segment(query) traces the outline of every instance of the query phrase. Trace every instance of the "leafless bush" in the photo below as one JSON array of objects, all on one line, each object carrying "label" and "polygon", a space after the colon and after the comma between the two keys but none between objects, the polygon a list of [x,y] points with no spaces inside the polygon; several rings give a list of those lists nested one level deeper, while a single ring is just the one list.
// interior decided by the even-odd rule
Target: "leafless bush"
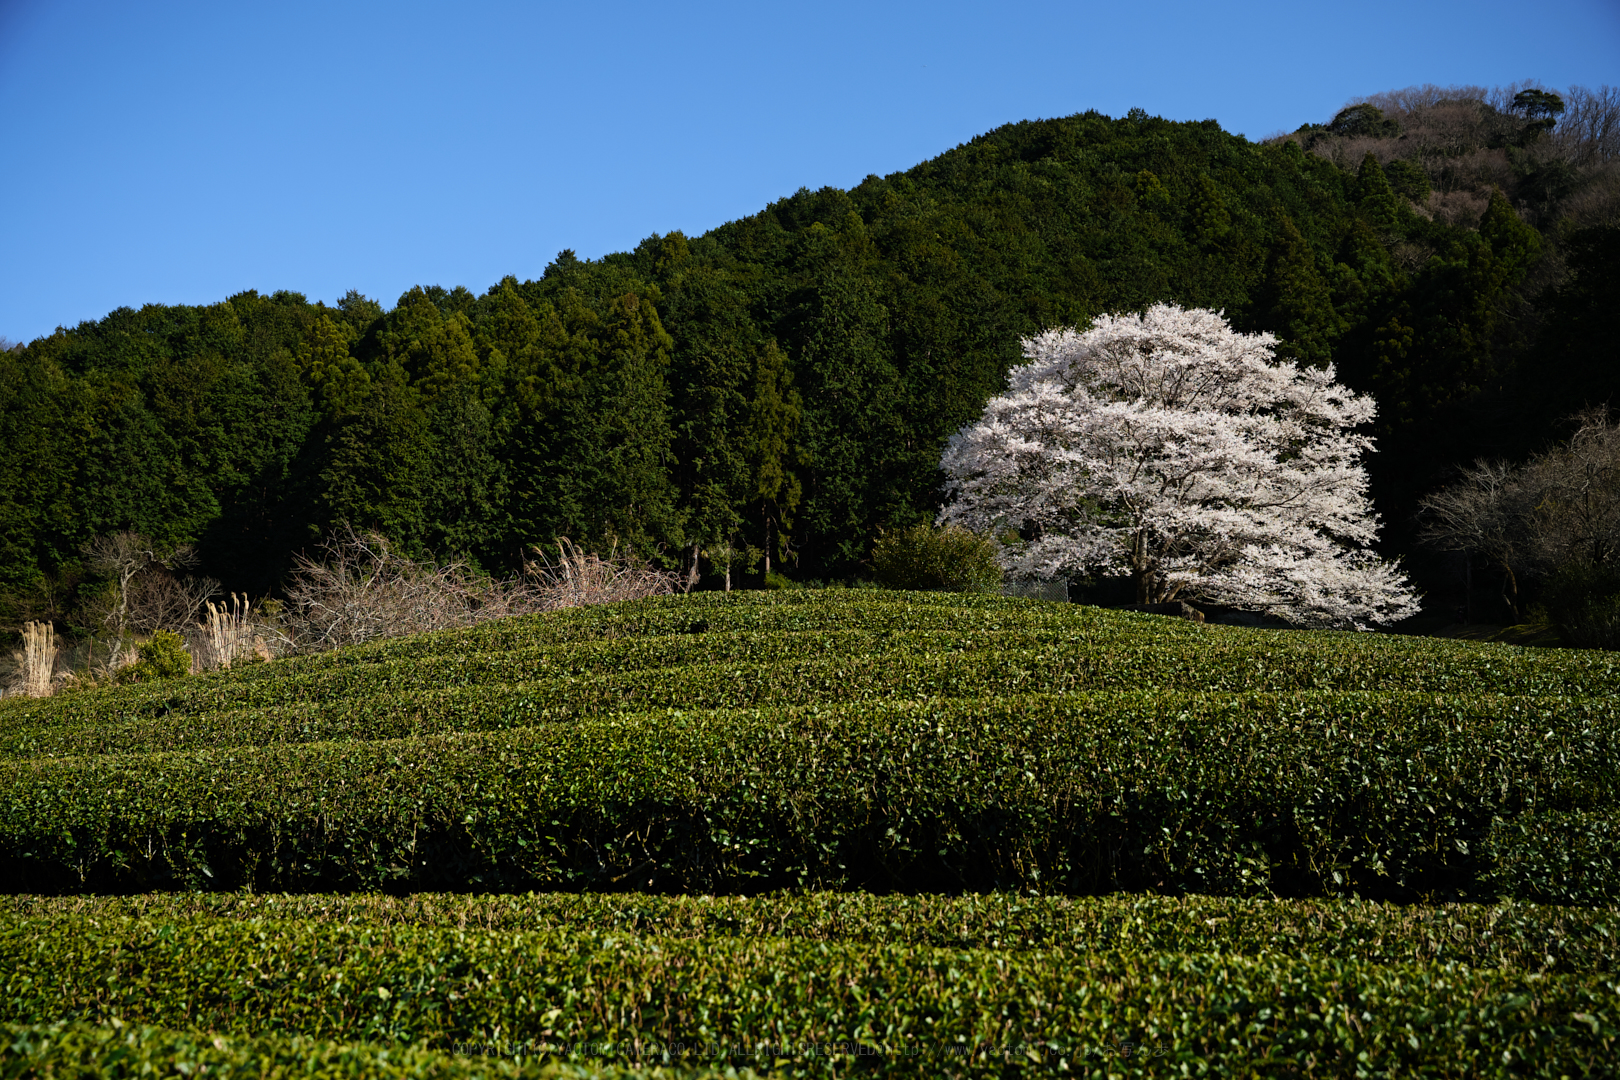
[{"label": "leafless bush", "polygon": [[1476,228],[1489,205],[1489,194],[1465,190],[1431,193],[1427,207],[1433,218],[1445,224],[1470,228]]},{"label": "leafless bush", "polygon": [[1463,191],[1488,193],[1494,188],[1511,191],[1519,178],[1505,151],[1491,148],[1475,148],[1420,162],[1425,168],[1435,189],[1448,193]]},{"label": "leafless bush", "polygon": [[1422,538],[1434,548],[1468,552],[1502,574],[1504,603],[1518,616],[1520,584],[1526,575],[1545,575],[1566,565],[1611,566],[1620,560],[1620,424],[1611,423],[1605,410],[1593,410],[1576,417],[1577,431],[1565,444],[1538,455],[1522,466],[1480,462],[1464,472],[1460,482],[1424,498],[1420,504],[1424,522]]},{"label": "leafless bush", "polygon": [[605,558],[583,551],[564,538],[558,540],[559,557],[554,561],[541,552],[521,578],[502,581],[479,578],[460,562],[436,567],[398,554],[384,537],[345,530],[322,545],[322,560],[299,556],[291,580],[284,622],[288,641],[299,652],[320,651],[403,635],[467,626],[494,619],[590,604],[606,603],[674,592],[676,575],[656,570],[616,548]]},{"label": "leafless bush", "polygon": [[558,538],[559,557],[553,563],[542,550],[538,559],[525,566],[534,598],[544,610],[607,603],[675,593],[681,575],[655,569],[641,561],[619,553],[616,545],[606,559],[583,551],[566,538]]},{"label": "leafless bush", "polygon": [[1377,93],[1352,99],[1348,104],[1371,104],[1388,114],[1412,114],[1431,109],[1443,102],[1463,100],[1484,101],[1491,92],[1485,87],[1470,85],[1456,85],[1441,87],[1434,84],[1424,84],[1396,90]]},{"label": "leafless bush", "polygon": [[1565,445],[1536,457],[1524,468],[1525,482],[1536,497],[1532,520],[1535,543],[1529,555],[1537,566],[1547,568],[1574,562],[1606,566],[1620,557],[1620,425],[1610,424],[1605,410],[1595,410],[1580,417],[1578,430]]},{"label": "leafless bush", "polygon": [[[1601,173],[1620,162],[1620,88],[1601,86],[1596,91],[1576,85],[1555,95],[1563,102],[1563,113],[1537,120],[1516,97],[1525,89],[1553,93],[1533,79],[1500,87],[1423,85],[1352,99],[1345,108],[1370,104],[1392,123],[1386,132],[1316,127],[1287,137],[1352,173],[1369,152],[1383,166],[1399,158],[1421,166],[1436,195],[1427,208],[1434,218],[1450,224],[1474,228],[1490,192],[1497,187],[1514,199],[1527,176],[1563,174],[1556,205],[1537,205],[1535,212],[1549,221],[1573,216],[1578,223],[1602,224],[1611,221],[1620,202]],[[1552,125],[1549,134],[1540,137],[1532,130],[1544,121]]]},{"label": "leafless bush", "polygon": [[419,563],[395,552],[387,539],[374,533],[362,534],[347,529],[322,544],[323,560],[298,555],[289,587],[286,622],[298,651],[319,651],[355,645],[379,639],[469,625],[482,605],[479,584],[460,563],[439,567]]},{"label": "leafless bush", "polygon": [[1591,167],[1577,190],[1564,201],[1561,208],[1573,227],[1611,227],[1620,223],[1620,158],[1601,165]]}]

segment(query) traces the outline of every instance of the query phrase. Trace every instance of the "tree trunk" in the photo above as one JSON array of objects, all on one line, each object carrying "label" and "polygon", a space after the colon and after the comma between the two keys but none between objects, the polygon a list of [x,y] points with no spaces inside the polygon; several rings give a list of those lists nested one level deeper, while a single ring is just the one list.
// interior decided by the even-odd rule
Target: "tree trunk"
[{"label": "tree trunk", "polygon": [[1135,580],[1138,604],[1146,604],[1154,602],[1154,598],[1150,595],[1151,583],[1151,575],[1145,555],[1145,536],[1139,531],[1132,539],[1132,567]]},{"label": "tree trunk", "polygon": [[1472,583],[1472,552],[1467,550],[1464,554],[1465,580],[1465,595],[1463,609],[1463,620],[1465,624],[1471,622],[1472,609],[1471,605]]}]

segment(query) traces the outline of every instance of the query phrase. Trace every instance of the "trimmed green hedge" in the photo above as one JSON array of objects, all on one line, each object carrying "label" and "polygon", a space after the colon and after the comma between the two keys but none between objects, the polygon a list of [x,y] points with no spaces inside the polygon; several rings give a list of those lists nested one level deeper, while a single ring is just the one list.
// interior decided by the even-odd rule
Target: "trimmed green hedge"
[{"label": "trimmed green hedge", "polygon": [[1537,975],[1456,965],[1374,965],[1355,960],[1038,950],[1013,952],[752,939],[640,938],[616,933],[432,930],[249,920],[136,920],[109,918],[0,919],[1,1011],[13,1021],[45,1016],[243,1033],[284,1028],[323,1041],[395,1042],[429,1050],[496,1042],[566,1059],[703,1064],[753,1063],[732,1051],[771,1045],[773,1068],[822,1072],[841,1064],[880,1074],[1043,1075],[1059,1067],[1132,1067],[1144,1076],[1197,1068],[1218,1074],[1589,1075],[1610,1069],[1620,1046],[1620,987],[1607,975]]},{"label": "trimmed green hedge", "polygon": [[1517,895],[1542,901],[1611,902],[1620,896],[1612,865],[1594,865],[1570,892],[1553,875],[1511,870],[1551,859],[1567,837],[1557,830],[1503,831],[1524,814],[1582,813],[1588,823],[1614,820],[1620,731],[1608,707],[1539,706],[1509,699],[1312,694],[1197,695],[1145,692],[730,712],[631,714],[499,732],[159,754],[0,762],[0,868],[12,892],[254,887],[261,890],[614,888],[683,891],[756,891],[787,886],[947,891],[1032,887],[1067,892],[1143,891],[1451,899]]},{"label": "trimmed green hedge", "polygon": [[953,949],[1124,951],[1142,954],[1209,952],[1298,956],[1349,956],[1375,964],[1421,963],[1513,968],[1528,972],[1614,972],[1620,964],[1620,910],[1517,904],[1390,905],[1353,900],[1278,901],[1207,897],[1110,896],[1077,898],[999,893],[956,896],[789,893],[746,897],[627,894],[412,895],[175,893],[119,897],[13,897],[0,903],[0,914],[42,918],[140,918],[157,923],[196,919],[291,920],[357,926],[515,931],[618,931],[641,936],[698,939],[768,937],[813,942],[904,944]]},{"label": "trimmed green hedge", "polygon": [[495,1049],[457,1054],[397,1046],[334,1043],[298,1036],[230,1036],[127,1024],[114,1020],[104,1024],[62,1022],[34,1025],[0,1025],[0,1078],[53,1078],[57,1080],[119,1080],[179,1075],[260,1080],[343,1080],[384,1076],[412,1080],[736,1080],[755,1076],[752,1070],[667,1069],[660,1067],[636,1069],[490,1057]]}]

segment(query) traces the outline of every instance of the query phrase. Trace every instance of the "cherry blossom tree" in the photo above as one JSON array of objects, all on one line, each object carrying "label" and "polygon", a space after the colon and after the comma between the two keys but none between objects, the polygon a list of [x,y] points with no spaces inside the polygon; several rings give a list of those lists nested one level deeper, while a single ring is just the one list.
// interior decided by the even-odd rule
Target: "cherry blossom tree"
[{"label": "cherry blossom tree", "polygon": [[1413,615],[1420,605],[1398,568],[1369,551],[1377,527],[1360,458],[1373,441],[1354,430],[1374,417],[1374,402],[1334,382],[1334,371],[1274,362],[1275,337],[1236,333],[1216,312],[1160,304],[1139,315],[1103,316],[1088,331],[1050,330],[1023,342],[1027,362],[1010,372],[1008,391],[991,399],[981,418],[952,437],[941,460],[953,497],[940,520],[1019,539],[1003,546],[1004,566],[1018,577],[1048,577],[1080,572],[1132,578],[1141,604],[1190,599],[1265,612],[1304,626],[1364,629]]}]

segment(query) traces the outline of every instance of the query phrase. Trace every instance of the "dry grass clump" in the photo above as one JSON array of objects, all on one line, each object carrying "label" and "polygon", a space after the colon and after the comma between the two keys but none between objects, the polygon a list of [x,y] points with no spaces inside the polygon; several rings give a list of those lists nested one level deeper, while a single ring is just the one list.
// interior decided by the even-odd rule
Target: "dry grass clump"
[{"label": "dry grass clump", "polygon": [[205,617],[188,637],[188,648],[192,656],[193,671],[228,669],[241,661],[256,662],[273,658],[274,651],[265,636],[277,637],[270,624],[262,622],[246,596],[232,593],[228,602],[206,604]]},{"label": "dry grass clump", "polygon": [[4,692],[11,696],[46,697],[52,694],[55,684],[55,668],[59,650],[56,644],[53,625],[48,622],[30,622],[23,626],[23,648],[15,652],[11,659],[11,678]]},{"label": "dry grass clump", "polygon": [[673,594],[680,575],[656,569],[628,554],[620,555],[616,544],[607,557],[585,552],[566,538],[558,538],[559,557],[553,563],[541,549],[538,560],[526,564],[527,592],[538,605],[534,610],[550,610]]}]

